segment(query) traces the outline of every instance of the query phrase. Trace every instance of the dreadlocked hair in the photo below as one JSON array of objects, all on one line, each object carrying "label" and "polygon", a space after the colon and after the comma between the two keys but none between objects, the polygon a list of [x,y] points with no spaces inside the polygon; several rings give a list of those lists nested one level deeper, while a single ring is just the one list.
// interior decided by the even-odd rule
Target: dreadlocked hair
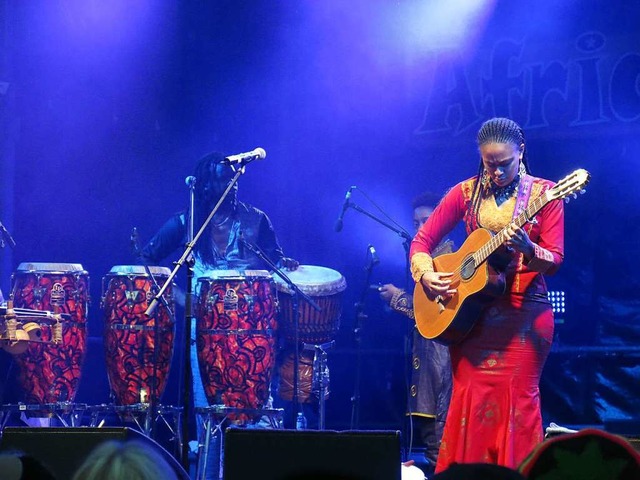
[{"label": "dreadlocked hair", "polygon": [[[518,123],[510,119],[502,117],[496,117],[488,120],[483,123],[480,128],[477,135],[477,143],[478,147],[490,143],[510,143],[520,147],[520,145],[525,145],[521,161],[527,173],[530,173],[524,132]],[[470,214],[478,212],[481,196],[485,193],[483,190],[482,179],[484,171],[484,167],[481,158],[480,160],[475,185],[468,213],[470,219]]]},{"label": "dreadlocked hair", "polygon": [[[195,208],[195,212],[194,225],[196,229],[200,229],[210,212],[215,199],[211,190],[211,183],[215,178],[215,165],[222,162],[224,158],[223,154],[219,152],[213,152],[204,156],[198,161],[194,172],[196,179],[194,192]],[[210,223],[203,234],[203,240],[197,243],[194,249],[206,263],[212,264],[214,261],[214,255],[211,242],[208,240],[211,238],[213,225]],[[236,195],[234,191],[231,191],[230,196]]]}]

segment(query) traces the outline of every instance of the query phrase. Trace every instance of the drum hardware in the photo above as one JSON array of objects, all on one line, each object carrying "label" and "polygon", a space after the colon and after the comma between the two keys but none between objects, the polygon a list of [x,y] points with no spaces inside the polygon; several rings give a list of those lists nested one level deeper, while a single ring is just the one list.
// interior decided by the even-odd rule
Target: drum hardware
[{"label": "drum hardware", "polygon": [[303,344],[303,350],[314,351],[313,366],[313,379],[312,390],[316,393],[319,403],[319,411],[318,430],[324,430],[325,426],[325,415],[326,411],[325,406],[326,399],[329,394],[329,371],[327,363],[327,351],[335,346],[335,340],[321,345],[315,345]]},{"label": "drum hardware", "polygon": [[209,472],[210,462],[209,455],[211,451],[212,442],[217,440],[219,444],[217,460],[218,478],[224,478],[222,469],[224,454],[224,434],[225,426],[238,428],[245,425],[233,420],[240,417],[257,418],[264,418],[272,429],[282,429],[284,409],[259,409],[233,408],[223,405],[211,405],[207,407],[196,407],[195,411],[198,428],[198,445],[195,480],[205,480],[217,472]]},{"label": "drum hardware", "polygon": [[[6,351],[11,354],[16,355],[22,354],[27,350],[28,342],[35,342],[59,345],[63,343],[62,332],[62,317],[69,318],[71,316],[64,314],[57,314],[53,312],[19,308],[13,308],[13,299],[8,299],[6,307],[0,307],[0,316],[4,318],[4,329],[2,323],[0,323],[0,346]],[[40,323],[45,321],[50,325],[52,334],[50,339],[43,339],[42,329]]]},{"label": "drum hardware", "polygon": [[4,428],[12,416],[16,416],[26,422],[28,417],[37,417],[57,420],[62,427],[74,427],[81,426],[84,413],[87,409],[87,405],[82,403],[77,404],[69,402],[53,402],[55,403],[37,404],[26,404],[22,403],[14,404],[6,404],[0,406],[0,437]]},{"label": "drum hardware", "polygon": [[41,302],[47,292],[47,289],[45,288],[34,288],[34,291],[33,289],[34,296],[38,302]]}]

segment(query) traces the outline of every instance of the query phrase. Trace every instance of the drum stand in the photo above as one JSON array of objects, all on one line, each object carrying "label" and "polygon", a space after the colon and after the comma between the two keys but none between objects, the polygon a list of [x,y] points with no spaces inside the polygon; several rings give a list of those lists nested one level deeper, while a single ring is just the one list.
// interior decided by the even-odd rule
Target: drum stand
[{"label": "drum stand", "polygon": [[169,441],[173,443],[175,450],[174,454],[180,452],[182,447],[181,427],[182,423],[182,408],[173,406],[163,405],[156,404],[153,409],[149,403],[137,403],[137,404],[118,406],[111,404],[104,404],[85,407],[90,416],[89,427],[95,427],[100,428],[111,422],[107,422],[107,417],[114,414],[116,415],[120,423],[131,422],[136,426],[133,428],[151,439],[151,433],[156,431],[156,424],[160,423],[165,425],[172,437]]},{"label": "drum stand", "polygon": [[303,350],[314,351],[314,357],[312,365],[312,392],[317,393],[319,409],[318,430],[325,430],[325,400],[329,393],[329,370],[327,364],[327,351],[335,346],[335,341],[331,341],[320,345],[303,343]]},{"label": "drum stand", "polygon": [[25,404],[21,403],[15,404],[8,404],[0,406],[0,435],[10,419],[12,415],[16,415],[20,418],[24,415],[31,413],[47,420],[55,419],[64,427],[74,427],[81,426],[83,415],[87,408],[87,404],[77,404],[66,402],[56,402],[58,403],[38,404]]},{"label": "drum stand", "polygon": [[195,407],[198,427],[198,447],[195,480],[206,480],[210,462],[217,460],[209,458],[212,441],[219,437],[218,459],[218,478],[223,479],[224,435],[224,428],[225,424],[230,426],[237,422],[231,418],[240,414],[254,418],[267,418],[268,427],[274,429],[282,429],[283,409],[248,409],[228,407],[223,405],[214,405],[207,407]]}]

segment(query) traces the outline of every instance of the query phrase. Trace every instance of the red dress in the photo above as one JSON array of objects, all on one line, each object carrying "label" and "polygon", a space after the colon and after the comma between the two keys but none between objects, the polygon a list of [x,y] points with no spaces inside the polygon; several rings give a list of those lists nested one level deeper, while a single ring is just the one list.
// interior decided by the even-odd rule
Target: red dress
[{"label": "red dress", "polygon": [[[549,203],[536,215],[536,221],[524,226],[531,240],[536,244],[534,257],[527,262],[520,253],[514,253],[507,269],[507,294],[496,299],[485,308],[468,336],[461,342],[450,347],[453,375],[453,391],[437,465],[436,472],[442,471],[453,463],[492,463],[515,468],[543,438],[540,407],[539,380],[553,338],[553,315],[542,273],[554,273],[563,261],[564,227],[563,203],[557,200]],[[516,202],[513,197],[498,207],[492,194],[483,198],[477,213],[467,214],[475,179],[470,179],[452,188],[417,234],[411,245],[412,271],[417,282],[425,271],[419,265],[440,241],[460,221],[464,219],[468,233],[479,226],[497,232],[511,221]],[[533,178],[529,203],[554,184],[546,180]]]}]

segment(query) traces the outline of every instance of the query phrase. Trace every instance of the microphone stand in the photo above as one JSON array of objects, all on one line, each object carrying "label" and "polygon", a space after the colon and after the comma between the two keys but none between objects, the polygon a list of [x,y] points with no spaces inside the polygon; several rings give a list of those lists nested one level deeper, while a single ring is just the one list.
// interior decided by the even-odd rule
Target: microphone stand
[{"label": "microphone stand", "polygon": [[[152,389],[149,400],[149,405],[148,414],[145,423],[145,430],[150,438],[154,439],[154,425],[157,411],[158,393],[157,362],[158,364],[158,344],[160,340],[159,335],[160,335],[158,321],[157,316],[154,320],[153,365],[152,375],[153,381]],[[152,283],[151,292],[155,294],[161,289],[146,261],[141,261],[145,270]],[[173,325],[176,324],[174,311],[170,307],[163,295],[160,299],[170,318]],[[134,226],[132,234],[132,240],[134,252],[138,258],[141,258],[140,251],[137,240],[137,230]]]},{"label": "microphone stand", "polygon": [[184,341],[185,355],[183,397],[183,411],[184,419],[182,423],[182,465],[185,470],[189,471],[188,446],[189,437],[190,397],[190,390],[192,382],[190,347],[191,347],[191,323],[193,318],[192,305],[192,286],[194,261],[192,253],[195,246],[210,222],[240,177],[245,171],[245,165],[241,165],[235,172],[234,176],[216,204],[193,239],[186,244],[185,250],[162,287],[153,298],[145,313],[148,317],[152,315],[164,293],[181,267],[186,263],[188,265],[187,272],[187,288],[185,302],[185,316]]},{"label": "microphone stand", "polygon": [[361,374],[362,352],[362,340],[361,336],[363,321],[367,319],[368,317],[364,310],[366,296],[370,286],[370,280],[373,268],[378,262],[371,258],[368,262],[364,272],[366,272],[364,286],[361,292],[359,301],[355,305],[356,310],[354,330],[353,331],[356,344],[356,372],[354,386],[354,392],[351,398],[352,406],[352,411],[350,427],[351,430],[359,428],[360,414],[360,392]]},{"label": "microphone stand", "polygon": [[267,264],[289,287],[294,292],[292,300],[292,306],[294,322],[294,352],[292,410],[292,424],[296,426],[296,419],[299,405],[298,394],[299,372],[298,374],[299,362],[299,314],[298,299],[301,297],[318,312],[322,310],[320,306],[311,298],[306,294],[300,290],[298,286],[279,268],[271,261],[258,245],[254,245],[241,238],[240,241],[243,245]]},{"label": "microphone stand", "polygon": [[[351,201],[347,201],[347,206],[370,218],[399,235],[402,239],[403,246],[405,253],[405,285],[410,285],[412,280],[410,268],[410,244],[413,238],[407,231],[399,227],[394,226],[383,220]],[[363,310],[364,306],[361,300],[356,306],[356,325],[354,332],[357,348],[357,361],[356,384],[354,397],[352,397],[353,407],[351,426],[352,429],[359,424],[359,393],[361,354],[360,321],[367,318]],[[413,336],[413,329],[410,325],[404,343],[405,357],[411,360],[411,344]],[[368,269],[367,283],[364,285],[368,285],[368,280],[372,266]],[[360,299],[364,299],[364,290]],[[412,433],[409,441],[412,442]],[[404,362],[410,365],[410,362]],[[409,372],[408,377],[411,377]]]}]

